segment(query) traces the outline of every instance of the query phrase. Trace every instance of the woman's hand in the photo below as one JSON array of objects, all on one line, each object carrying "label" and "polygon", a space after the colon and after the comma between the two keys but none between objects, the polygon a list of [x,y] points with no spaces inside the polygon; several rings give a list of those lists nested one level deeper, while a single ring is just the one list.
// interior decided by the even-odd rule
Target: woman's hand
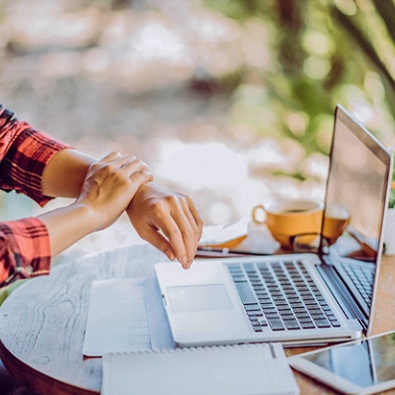
[{"label": "woman's hand", "polygon": [[140,236],[164,253],[171,260],[177,258],[185,269],[189,268],[196,253],[198,242],[200,239],[202,231],[202,222],[196,209],[190,198],[182,194],[177,193],[163,187],[150,182],[143,185],[139,188],[127,209],[127,213],[133,225]]},{"label": "woman's hand", "polygon": [[[80,195],[72,204],[50,211],[39,216],[46,226],[48,230],[50,240],[51,254],[55,256],[79,240],[92,232],[106,228],[114,222],[128,206],[138,189],[145,183],[153,179],[151,173],[143,162],[130,155],[122,155],[113,152],[102,159],[91,164],[82,183]],[[68,184],[63,179],[62,184]]]},{"label": "woman's hand", "polygon": [[[76,200],[69,206],[53,210],[40,216],[49,231],[52,255],[56,255],[89,233],[108,227],[120,216],[125,209],[133,225],[140,236],[164,253],[172,260],[176,259],[180,261],[185,269],[189,268],[195,255],[202,230],[202,222],[196,209],[189,197],[175,192],[151,182],[153,177],[145,164],[133,156],[112,153],[97,162],[92,159],[72,150],[64,150],[53,158],[51,168],[47,171],[43,191],[49,195],[77,196]],[[65,174],[70,174],[70,180],[65,179]]]},{"label": "woman's hand", "polygon": [[128,206],[138,189],[145,183],[153,180],[152,174],[145,163],[137,159],[132,155],[122,155],[118,153],[112,152],[100,160],[92,164],[89,168],[84,182],[82,186],[80,196],[76,199],[76,204],[81,204],[91,208],[94,230],[101,230],[111,225],[122,213]]}]

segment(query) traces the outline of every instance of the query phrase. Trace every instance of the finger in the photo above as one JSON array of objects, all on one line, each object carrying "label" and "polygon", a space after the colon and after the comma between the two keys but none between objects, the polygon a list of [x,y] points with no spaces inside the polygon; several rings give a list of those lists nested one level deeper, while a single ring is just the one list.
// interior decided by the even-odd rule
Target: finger
[{"label": "finger", "polygon": [[145,168],[148,169],[148,166],[142,161],[138,159],[133,155],[129,154],[122,155],[118,152],[111,152],[100,160],[99,162],[111,165],[118,169],[122,169],[136,171],[141,170]]},{"label": "finger", "polygon": [[201,235],[203,226],[203,222],[200,217],[197,210],[191,200],[187,197],[185,199],[181,199],[181,204],[183,208],[184,212],[191,224],[191,225],[196,233],[197,241],[200,240]]},{"label": "finger", "polygon": [[158,230],[148,226],[140,232],[140,236],[156,248],[163,253],[172,261],[175,259],[175,255],[170,244],[166,239],[166,238],[161,235]]},{"label": "finger", "polygon": [[198,211],[192,201],[188,196],[186,199],[186,200],[189,210],[189,211],[193,217],[197,226],[199,230],[199,241],[200,239],[202,234],[203,226],[203,222],[198,212]]},{"label": "finger", "polygon": [[118,158],[120,158],[122,155],[120,153],[116,152],[110,152],[110,153],[106,155],[102,158],[94,162],[90,167],[90,171],[93,172],[99,171],[101,169],[105,168],[107,164],[109,164]]},{"label": "finger", "polygon": [[[165,237],[167,237],[169,243],[177,259],[183,266],[188,265],[189,261],[182,234],[179,225],[176,223],[167,206],[162,203],[164,202],[159,202],[154,209],[153,216],[153,224],[156,228],[161,229]],[[173,209],[176,204],[178,203],[173,203]]]},{"label": "finger", "polygon": [[99,161],[107,163],[112,161],[118,158],[122,157],[122,156],[119,152],[113,151],[112,151],[99,160]]},{"label": "finger", "polygon": [[142,185],[148,182],[153,181],[153,177],[152,173],[148,170],[141,170],[143,171],[139,171],[132,173],[129,177],[129,178],[133,187],[135,187],[134,189],[136,190]]},{"label": "finger", "polygon": [[[189,268],[196,253],[197,243],[197,236],[199,232],[195,222],[190,213],[185,204],[181,198],[178,202],[178,207],[174,210],[173,206],[172,215],[173,219],[181,234],[183,246],[183,248],[185,251],[185,256],[181,258],[181,262],[186,269]],[[176,252],[177,255],[177,249]]]},{"label": "finger", "polygon": [[127,165],[131,163],[141,166],[145,165],[146,166],[143,162],[138,159],[133,155],[127,154],[128,155],[124,155],[116,156],[113,160],[109,160],[107,163],[110,165],[112,165],[117,168],[122,168]]},{"label": "finger", "polygon": [[149,170],[148,166],[142,161],[134,157],[130,157],[130,159],[122,162],[121,170],[124,175],[130,177],[134,172]]},{"label": "finger", "polygon": [[188,205],[187,199],[180,199],[180,204],[182,208],[184,216],[187,222],[181,230],[183,235],[184,243],[186,247],[187,251],[187,256],[190,263],[191,263],[196,254],[198,242],[201,236],[201,230],[199,225],[192,214]]},{"label": "finger", "polygon": [[129,162],[135,159],[135,157],[130,155],[122,155],[117,152],[111,152],[105,156],[101,159],[92,164],[92,170],[104,170],[109,173],[113,173],[114,171],[118,171],[124,164]]}]

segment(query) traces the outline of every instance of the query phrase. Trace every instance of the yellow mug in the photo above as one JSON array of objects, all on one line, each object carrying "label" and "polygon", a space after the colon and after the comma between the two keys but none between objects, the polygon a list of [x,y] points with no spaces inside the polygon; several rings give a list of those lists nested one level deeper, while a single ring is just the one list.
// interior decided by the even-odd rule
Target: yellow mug
[{"label": "yellow mug", "polygon": [[324,238],[325,237],[328,244],[331,245],[335,243],[339,237],[343,234],[347,227],[350,222],[350,215],[348,211],[344,208],[340,206],[330,206],[326,207],[324,220],[322,232]]},{"label": "yellow mug", "polygon": [[[315,239],[321,231],[321,227],[323,212],[323,205],[314,201],[304,200],[282,200],[265,205],[259,204],[252,209],[251,216],[253,223],[258,224],[265,224],[273,237],[277,241],[285,248],[292,248],[295,236],[303,235],[303,242],[307,244]],[[264,219],[261,219],[259,213],[263,214]]]}]

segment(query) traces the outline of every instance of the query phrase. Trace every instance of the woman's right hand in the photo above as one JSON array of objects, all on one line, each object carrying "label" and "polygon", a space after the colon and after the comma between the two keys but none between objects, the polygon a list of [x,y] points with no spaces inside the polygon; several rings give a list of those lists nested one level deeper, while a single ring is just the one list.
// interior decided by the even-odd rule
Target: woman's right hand
[{"label": "woman's right hand", "polygon": [[103,158],[95,162],[90,166],[81,189],[81,192],[75,203],[89,208],[92,231],[101,230],[111,225],[123,212],[127,208],[140,186],[147,182],[152,181],[153,177],[146,164],[132,155],[122,155],[116,152],[112,152]]}]

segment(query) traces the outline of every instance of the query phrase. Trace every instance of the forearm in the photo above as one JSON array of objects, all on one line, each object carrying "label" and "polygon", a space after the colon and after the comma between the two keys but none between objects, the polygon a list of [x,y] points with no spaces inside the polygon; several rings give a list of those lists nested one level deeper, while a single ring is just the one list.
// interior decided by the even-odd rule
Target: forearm
[{"label": "forearm", "polygon": [[69,206],[54,210],[35,218],[29,218],[21,220],[0,223],[0,288],[17,279],[37,276],[49,273],[51,257],[58,254],[85,236],[98,228],[98,222],[94,213],[89,206],[75,202]]},{"label": "forearm", "polygon": [[79,196],[83,182],[84,182],[89,167],[95,160],[95,159],[75,149],[64,149],[54,156],[45,167],[42,179],[42,192],[45,196],[56,197],[68,197],[75,198]]},{"label": "forearm", "polygon": [[[76,200],[68,206],[54,210],[44,214],[39,217],[47,227],[51,246],[51,255],[58,254],[88,234],[108,227],[118,218],[127,207],[140,186],[152,180],[152,175],[145,164],[131,155],[123,155],[113,152],[101,159],[88,166],[90,158],[75,151],[71,151],[57,158],[59,163],[53,163],[47,174],[46,183],[46,191],[57,195],[68,196],[78,195]],[[65,171],[65,176],[63,180],[55,181]]]},{"label": "forearm", "polygon": [[38,217],[45,225],[48,232],[50,243],[51,256],[55,256],[57,255],[87,235],[97,230],[94,215],[92,211],[88,206],[79,204],[76,202],[68,206],[56,209],[43,214]]}]

